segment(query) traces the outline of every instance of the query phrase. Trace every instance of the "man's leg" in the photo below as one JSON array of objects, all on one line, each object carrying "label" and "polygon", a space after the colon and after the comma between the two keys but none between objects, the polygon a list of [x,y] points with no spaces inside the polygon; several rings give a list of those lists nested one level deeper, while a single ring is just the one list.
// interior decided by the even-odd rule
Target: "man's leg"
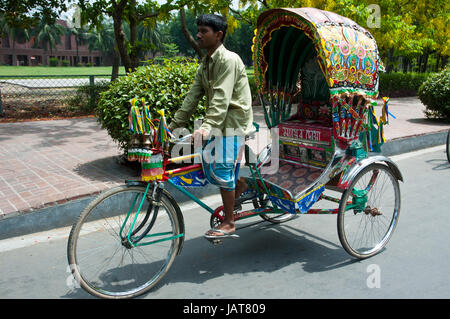
[{"label": "man's leg", "polygon": [[[234,177],[235,179],[234,173],[235,167],[234,163],[236,159],[240,145],[237,141],[236,137],[225,139],[221,141],[228,146],[223,149],[223,155],[226,155],[224,161],[215,164],[214,175],[227,183],[230,188],[224,187],[220,187],[220,191],[224,208],[224,219],[222,223],[215,228],[231,233],[235,233],[235,227],[234,217],[235,195],[236,193],[240,195],[246,188],[246,183],[243,184],[238,181],[235,182]],[[210,230],[205,234],[212,236],[219,236],[224,234]],[[222,147],[219,143],[219,146],[216,143],[216,147]],[[231,188],[235,185],[235,189]]]},{"label": "man's leg", "polygon": [[235,230],[234,213],[233,215],[234,208],[235,190],[229,190],[221,188],[220,190],[224,207],[224,220],[218,228],[228,232],[234,232]]},{"label": "man's leg", "polygon": [[[234,208],[235,190],[228,190],[220,187],[220,191],[224,207],[224,219],[222,223],[218,226],[216,228],[230,233],[234,233],[236,229],[235,230],[234,213],[233,215]],[[210,230],[205,234],[213,236],[219,236],[224,234],[216,232]]]},{"label": "man's leg", "polygon": [[238,199],[244,191],[245,192],[248,188],[248,186],[246,182],[244,177],[241,177],[236,183],[235,194],[235,198]]}]

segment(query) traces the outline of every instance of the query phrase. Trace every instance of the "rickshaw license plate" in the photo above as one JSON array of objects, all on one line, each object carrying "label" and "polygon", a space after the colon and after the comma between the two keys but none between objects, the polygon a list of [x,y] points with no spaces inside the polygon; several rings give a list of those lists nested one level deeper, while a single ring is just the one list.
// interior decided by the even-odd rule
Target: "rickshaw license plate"
[{"label": "rickshaw license plate", "polygon": [[330,144],[332,135],[332,128],[330,127],[323,126],[319,124],[310,124],[302,122],[292,121],[290,122],[285,122],[278,125],[280,137],[285,137],[296,140],[324,144]]}]

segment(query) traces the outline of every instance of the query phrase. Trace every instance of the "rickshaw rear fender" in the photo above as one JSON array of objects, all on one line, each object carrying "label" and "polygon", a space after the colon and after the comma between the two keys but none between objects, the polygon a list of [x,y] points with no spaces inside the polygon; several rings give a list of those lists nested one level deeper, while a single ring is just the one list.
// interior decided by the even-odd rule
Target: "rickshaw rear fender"
[{"label": "rickshaw rear fender", "polygon": [[387,165],[391,170],[393,174],[396,179],[403,182],[403,177],[396,163],[387,157],[380,155],[371,156],[360,161],[356,163],[351,167],[350,167],[348,171],[343,174],[340,179],[338,185],[339,188],[344,189],[348,188],[353,180],[357,175],[361,171],[366,167],[371,164],[376,163],[381,163]]}]

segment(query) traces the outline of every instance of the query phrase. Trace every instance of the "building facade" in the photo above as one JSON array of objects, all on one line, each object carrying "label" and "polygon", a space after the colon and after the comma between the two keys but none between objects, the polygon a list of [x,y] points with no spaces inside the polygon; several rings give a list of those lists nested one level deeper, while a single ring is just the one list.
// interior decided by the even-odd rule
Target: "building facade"
[{"label": "building facade", "polygon": [[[106,56],[100,51],[90,51],[87,44],[77,44],[76,38],[74,34],[68,35],[61,35],[60,43],[50,50],[49,48],[45,49],[41,44],[35,45],[35,37],[31,36],[29,40],[18,38],[13,41],[7,37],[5,38],[0,38],[0,65],[45,66],[49,65],[50,58],[57,58],[59,61],[59,65],[65,64],[71,66],[76,66],[78,63],[82,65],[88,64],[97,66],[104,65],[112,65],[112,57]],[[58,20],[57,23],[67,28],[65,20]],[[62,62],[64,60],[69,62]]]}]

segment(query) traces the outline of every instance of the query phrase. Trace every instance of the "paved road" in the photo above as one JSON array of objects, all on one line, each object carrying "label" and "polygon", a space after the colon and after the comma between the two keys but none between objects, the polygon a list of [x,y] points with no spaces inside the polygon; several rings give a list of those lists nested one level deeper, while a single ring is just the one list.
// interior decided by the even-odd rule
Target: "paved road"
[{"label": "paved road", "polygon": [[[142,297],[148,299],[173,298],[177,299],[192,298],[216,299],[221,298],[444,298],[450,298],[450,252],[449,239],[450,216],[447,204],[450,187],[450,165],[445,159],[444,147],[440,146],[433,148],[392,157],[398,164],[404,176],[405,183],[401,184],[402,202],[399,224],[390,243],[382,253],[367,260],[357,261],[349,257],[340,245],[337,235],[335,216],[303,216],[280,226],[261,224],[239,230],[240,239],[214,247],[201,237],[208,226],[208,214],[191,206],[184,209],[187,235],[183,250],[159,288]],[[66,282],[70,282],[66,258],[67,228],[52,231],[0,241],[0,298],[92,298],[81,289],[71,289]],[[216,195],[207,199],[211,203],[221,201]],[[372,280],[376,274],[379,280]]]}]

